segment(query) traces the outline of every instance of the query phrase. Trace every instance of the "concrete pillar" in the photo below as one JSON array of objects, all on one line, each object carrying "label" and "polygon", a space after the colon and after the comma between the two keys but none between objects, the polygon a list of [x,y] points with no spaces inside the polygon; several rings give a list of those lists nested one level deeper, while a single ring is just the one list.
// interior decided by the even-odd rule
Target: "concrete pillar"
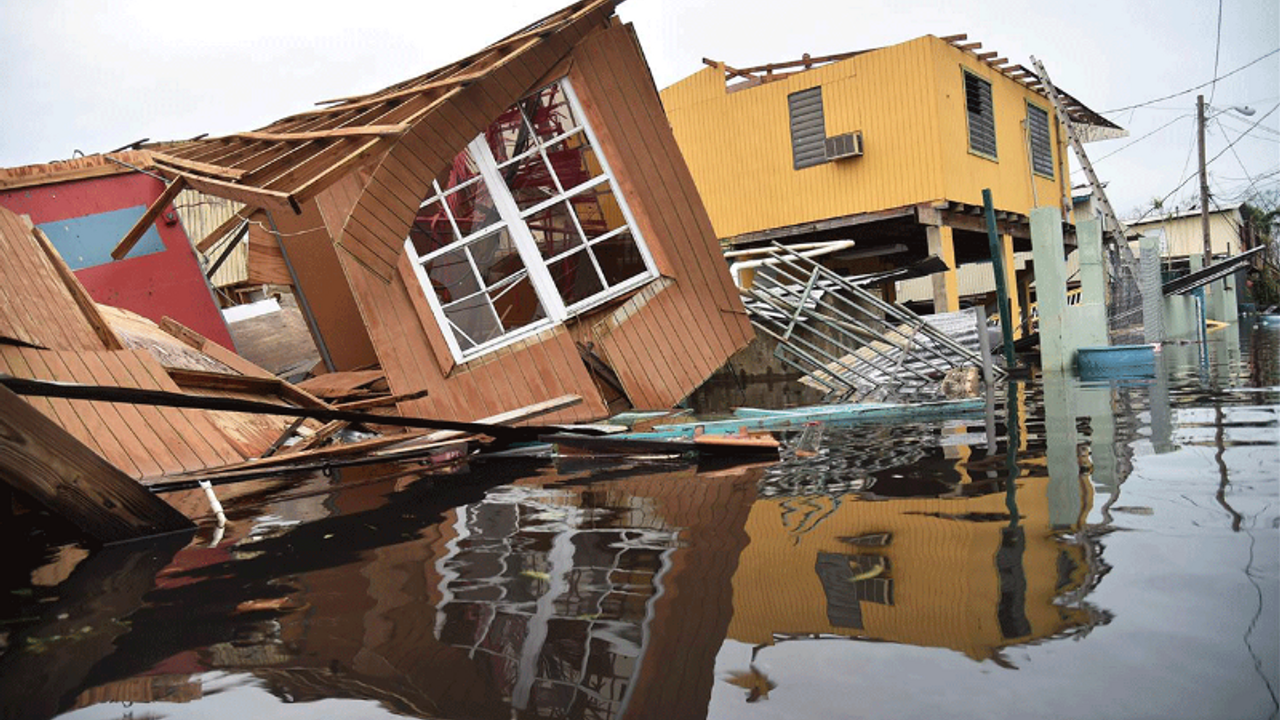
[{"label": "concrete pillar", "polygon": [[1023,316],[1022,306],[1017,289],[1017,276],[1012,235],[1002,234],[1000,239],[1001,243],[1002,262],[1005,275],[1005,286],[1008,292],[1011,315],[1009,321],[1013,330],[1013,337],[1018,340],[1023,334],[1021,329]]},{"label": "concrete pillar", "polygon": [[1106,280],[1105,276],[1102,228],[1101,218],[1092,218],[1079,221],[1077,228],[1077,237],[1080,266],[1081,296],[1082,303],[1096,303],[1105,305]]},{"label": "concrete pillar", "polygon": [[1067,346],[1066,319],[1066,294],[1061,213],[1056,207],[1034,208],[1030,215],[1040,336],[1041,366],[1047,372],[1062,372],[1073,365],[1075,345]]},{"label": "concrete pillar", "polygon": [[1143,313],[1144,341],[1148,343],[1162,342],[1167,336],[1163,319],[1163,296],[1161,290],[1161,272],[1160,241],[1157,236],[1150,235],[1141,237],[1139,241],[1139,256],[1141,287],[1143,295]]},{"label": "concrete pillar", "polygon": [[1110,345],[1105,303],[1106,285],[1102,239],[1102,225],[1100,217],[1080,221],[1077,225],[1077,251],[1080,264],[1081,304],[1067,308],[1067,325],[1079,338],[1078,347],[1094,347]]},{"label": "concrete pillar", "polygon": [[928,225],[926,229],[929,253],[942,259],[950,269],[939,273],[935,273],[932,277],[934,308],[935,313],[959,311],[959,306],[953,231],[949,226],[938,226]]}]

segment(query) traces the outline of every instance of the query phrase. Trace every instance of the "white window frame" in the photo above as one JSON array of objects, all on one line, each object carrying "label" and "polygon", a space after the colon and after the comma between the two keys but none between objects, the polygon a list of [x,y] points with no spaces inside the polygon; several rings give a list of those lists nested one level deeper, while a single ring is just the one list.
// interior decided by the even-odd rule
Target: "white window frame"
[{"label": "white window frame", "polygon": [[[404,246],[431,311],[455,361],[460,365],[563,323],[568,319],[645,285],[658,277],[657,267],[597,138],[589,124],[568,78],[564,77],[552,83],[561,85],[578,125],[552,138],[540,139],[534,150],[550,168],[543,146],[583,132],[600,164],[602,174],[572,188],[561,188],[559,177],[552,173],[555,185],[563,191],[522,211],[499,173],[499,166],[482,132],[467,145],[501,219],[495,223],[423,256],[419,256],[410,238],[406,237]],[[423,266],[430,259],[461,248],[504,227],[510,234],[533,287],[547,317],[463,351]],[[584,191],[606,183],[620,207],[626,225],[588,240],[575,213],[569,214],[585,244],[544,261],[525,219],[558,202],[562,203]],[[589,248],[625,232],[630,232],[645,266],[645,272],[566,307],[547,267],[552,262],[574,252],[584,253],[599,276],[605,277]],[[420,207],[436,200],[445,203],[442,188],[433,180],[433,194],[421,202]],[[460,234],[450,211],[449,222],[455,238]],[[521,159],[508,159],[517,164]],[[518,158],[528,157],[527,151]]]}]

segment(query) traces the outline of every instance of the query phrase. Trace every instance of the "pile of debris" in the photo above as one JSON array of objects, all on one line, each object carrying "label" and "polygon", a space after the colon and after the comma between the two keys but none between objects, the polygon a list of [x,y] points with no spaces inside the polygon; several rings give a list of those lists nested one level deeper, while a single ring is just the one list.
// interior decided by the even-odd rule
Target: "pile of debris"
[{"label": "pile of debris", "polygon": [[828,397],[840,403],[852,400],[899,400],[917,402],[947,398],[946,380],[972,374],[979,367],[988,380],[1008,374],[992,358],[984,314],[981,307],[921,317],[901,304],[889,302],[795,251],[776,243],[767,258],[767,271],[757,272],[753,286],[741,290],[753,324],[759,331],[777,342],[776,358],[803,374],[802,383],[827,391]]}]

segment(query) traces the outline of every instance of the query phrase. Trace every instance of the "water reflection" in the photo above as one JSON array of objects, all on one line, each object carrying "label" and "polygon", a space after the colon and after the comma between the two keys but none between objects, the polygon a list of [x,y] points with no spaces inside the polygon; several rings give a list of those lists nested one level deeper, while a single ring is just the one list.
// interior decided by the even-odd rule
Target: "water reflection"
[{"label": "water reflection", "polygon": [[259,717],[635,718],[914,716],[1018,717],[1010,708],[1068,708],[1077,717],[1265,717],[1274,704],[1278,532],[1277,372],[1249,364],[1277,357],[1274,336],[1236,347],[1209,347],[1209,355],[1238,365],[1203,375],[1196,348],[1170,347],[1155,378],[1087,384],[1060,376],[1013,384],[991,398],[991,413],[940,423],[833,428],[779,464],[725,469],[664,465],[486,463],[439,475],[412,468],[358,468],[298,484],[264,483],[242,489],[247,499],[218,543],[206,527],[195,537],[87,552],[70,545],[32,556],[16,538],[0,609],[0,717]]}]

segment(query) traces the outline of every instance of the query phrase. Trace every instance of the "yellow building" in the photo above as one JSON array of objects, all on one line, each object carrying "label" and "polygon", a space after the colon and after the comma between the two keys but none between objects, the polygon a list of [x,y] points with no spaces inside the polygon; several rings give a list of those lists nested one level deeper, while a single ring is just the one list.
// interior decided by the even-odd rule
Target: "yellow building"
[{"label": "yellow building", "polygon": [[[933,254],[952,266],[991,258],[981,209],[983,188],[991,188],[1006,255],[1029,247],[1029,210],[1038,206],[1071,207],[1065,133],[1037,76],[960,35],[941,38],[929,35],[889,47],[740,69],[716,61],[660,93],[672,128],[723,245],[742,248],[774,241],[791,242],[852,239],[856,246],[826,259],[823,263],[852,272],[896,267]],[[1091,140],[1123,134],[1121,129],[1066,95],[1066,106],[1073,122]],[[938,310],[958,310],[955,271],[935,274],[934,297]]]}]

